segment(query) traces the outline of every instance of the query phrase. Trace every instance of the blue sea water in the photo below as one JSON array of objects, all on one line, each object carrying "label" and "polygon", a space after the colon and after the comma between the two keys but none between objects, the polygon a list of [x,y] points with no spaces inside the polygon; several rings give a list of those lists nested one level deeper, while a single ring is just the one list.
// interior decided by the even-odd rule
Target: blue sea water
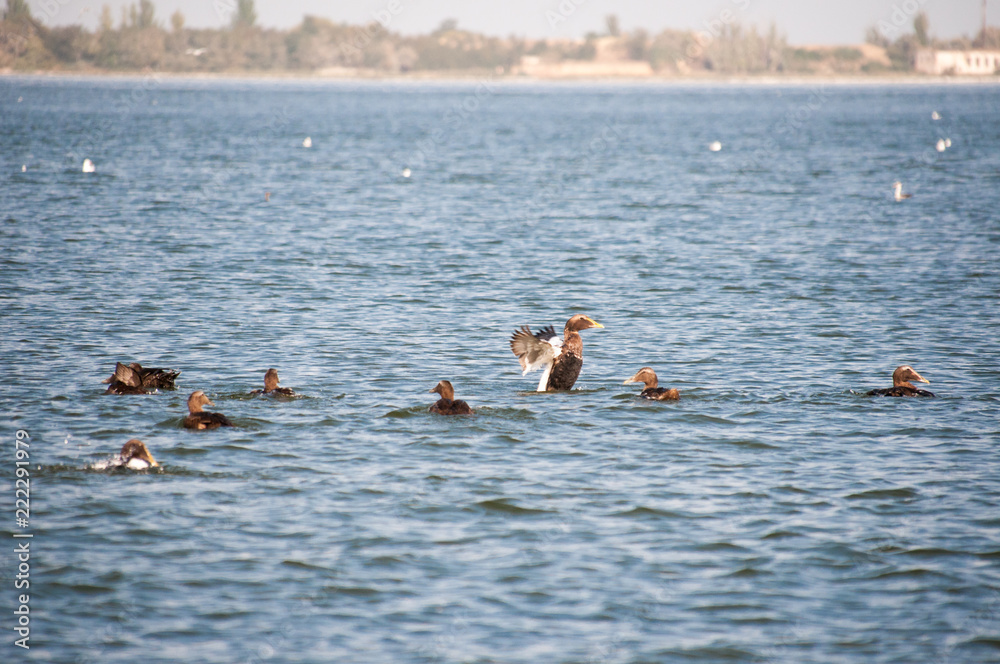
[{"label": "blue sea water", "polygon": [[[0,81],[0,334],[4,518],[2,658],[44,662],[997,662],[1000,648],[1000,85],[555,85],[483,81],[451,84],[184,81],[159,78],[87,80],[2,77]],[[522,377],[507,340],[520,324],[560,326],[573,313],[586,313],[606,326],[584,332],[584,370],[572,393],[534,394],[538,374]],[[117,360],[179,369],[178,390],[128,398],[101,394]],[[15,647],[15,534],[31,531],[31,650]],[[237,427],[201,433],[181,429],[188,393],[203,389]],[[27,531],[14,522],[15,431],[30,437],[31,520]],[[936,399],[868,399],[902,363],[930,379]],[[132,437],[143,439],[162,466],[146,474],[93,470]],[[683,396],[677,403],[644,403],[623,380],[647,364]],[[474,417],[442,418],[426,413],[441,378],[478,411]],[[270,366],[301,396],[288,400],[250,398]],[[913,198],[891,200],[896,179]]]}]

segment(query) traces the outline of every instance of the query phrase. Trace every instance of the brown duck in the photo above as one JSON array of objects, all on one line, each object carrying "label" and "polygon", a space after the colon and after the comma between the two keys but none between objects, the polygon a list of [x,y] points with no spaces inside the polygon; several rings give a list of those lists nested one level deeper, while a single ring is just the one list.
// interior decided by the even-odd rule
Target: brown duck
[{"label": "brown duck", "polygon": [[125,443],[120,452],[118,458],[116,465],[124,466],[132,470],[145,470],[151,467],[158,467],[159,465],[155,460],[143,442],[137,439],[131,439]]},{"label": "brown duck", "polygon": [[176,389],[175,380],[181,372],[160,368],[144,368],[138,363],[123,364],[119,361],[116,365],[115,373],[103,382],[110,385],[105,394],[147,394],[150,390],[163,389]]},{"label": "brown duck", "polygon": [[582,367],[582,339],[578,331],[593,328],[601,328],[605,326],[584,315],[578,314],[573,316],[566,322],[561,340],[556,334],[554,328],[550,325],[533,334],[528,326],[524,326],[513,334],[510,340],[511,351],[517,356],[522,369],[522,376],[540,367],[543,371],[536,391],[569,390],[574,386]]},{"label": "brown duck", "polygon": [[896,368],[893,374],[893,388],[874,389],[868,392],[866,396],[911,397],[934,397],[935,395],[930,391],[917,388],[909,381],[913,380],[915,381],[929,384],[931,382],[924,378],[908,365],[903,365]]},{"label": "brown duck", "polygon": [[277,369],[271,368],[265,373],[264,380],[264,390],[253,390],[250,395],[268,395],[292,397],[296,395],[292,389],[279,386],[279,379]]},{"label": "brown duck", "polygon": [[450,381],[442,380],[428,392],[439,394],[441,398],[428,409],[432,413],[443,415],[466,415],[473,414],[473,411],[465,401],[461,400],[454,400],[454,390]]},{"label": "brown duck", "polygon": [[214,406],[215,404],[205,395],[203,391],[199,390],[192,393],[189,397],[188,401],[189,415],[184,419],[183,424],[185,428],[198,430],[213,429],[223,426],[234,426],[230,420],[222,414],[218,413],[204,412],[202,409],[204,405]]},{"label": "brown duck", "polygon": [[654,370],[650,367],[643,367],[632,377],[624,381],[623,384],[640,383],[644,383],[644,389],[640,392],[639,396],[646,399],[666,401],[679,400],[680,396],[679,391],[675,388],[666,388],[658,386],[658,379]]}]

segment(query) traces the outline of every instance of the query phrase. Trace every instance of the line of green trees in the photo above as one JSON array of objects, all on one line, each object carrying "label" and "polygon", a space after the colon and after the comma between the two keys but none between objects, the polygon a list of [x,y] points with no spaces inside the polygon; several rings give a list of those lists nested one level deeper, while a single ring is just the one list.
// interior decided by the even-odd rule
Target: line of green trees
[{"label": "line of green trees", "polygon": [[[665,30],[653,36],[642,30],[622,32],[616,17],[608,16],[604,33],[589,34],[584,41],[538,40],[490,37],[459,29],[454,20],[445,21],[429,35],[401,36],[388,30],[393,15],[387,11],[367,25],[349,25],[307,15],[298,26],[286,31],[258,27],[254,0],[235,0],[229,25],[220,29],[189,29],[180,10],[170,16],[167,27],[160,21],[152,0],[141,0],[123,9],[117,23],[107,5],[102,8],[97,29],[90,31],[78,26],[48,27],[33,17],[25,0],[6,0],[7,9],[0,24],[0,69],[89,71],[94,70],[134,71],[148,69],[173,72],[294,71],[305,72],[336,68],[359,68],[386,72],[512,69],[526,55],[543,64],[571,60],[620,59],[648,62],[655,71],[666,73],[717,72],[729,74],[781,72],[866,72],[868,65],[858,49],[831,49],[826,53],[791,47],[773,25],[766,31],[719,20],[699,31]],[[893,41],[873,27],[867,40],[887,49],[892,69],[909,70],[916,47],[931,43],[925,14],[914,20],[914,34],[901,35]],[[400,9],[399,2],[391,2],[387,7]],[[997,38],[996,30],[982,38]]]},{"label": "line of green trees", "polygon": [[428,35],[404,36],[391,32],[379,21],[355,27],[307,15],[297,27],[284,31],[258,27],[253,0],[237,0],[230,25],[222,29],[189,29],[179,11],[170,16],[168,28],[160,23],[152,0],[142,0],[124,9],[116,26],[108,5],[102,8],[98,28],[92,32],[78,26],[48,27],[32,17],[24,0],[7,0],[7,11],[0,25],[0,67],[21,70],[55,69],[74,70],[155,70],[181,72],[264,71],[314,71],[329,68],[361,68],[390,72],[472,69],[509,71],[525,55],[533,55],[543,62],[596,59],[601,38],[611,37],[627,59],[648,62],[658,71],[711,70],[725,72],[780,71],[786,44],[773,27],[765,34],[734,24],[699,33],[668,30],[652,37],[642,30],[622,34],[615,16],[607,17],[607,33],[589,35],[581,42],[490,37],[459,29],[455,21],[449,19]]}]

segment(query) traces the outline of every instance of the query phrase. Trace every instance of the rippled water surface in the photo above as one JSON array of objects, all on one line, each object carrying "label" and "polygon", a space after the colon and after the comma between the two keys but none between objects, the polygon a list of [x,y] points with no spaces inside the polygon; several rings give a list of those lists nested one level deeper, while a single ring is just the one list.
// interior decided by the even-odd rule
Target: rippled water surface
[{"label": "rippled water surface", "polygon": [[[31,646],[21,651],[7,628],[3,651],[38,662],[997,662],[1000,649],[1000,87],[555,86],[500,84],[344,84],[8,79],[0,79],[0,285],[5,529],[13,527],[14,430],[31,435]],[[533,394],[538,374],[522,378],[507,338],[518,325],[562,324],[573,313],[587,313],[607,327],[583,332],[586,362],[574,392]],[[101,394],[117,360],[179,369],[178,391],[135,397]],[[886,385],[899,364],[910,364],[930,380],[937,399],[872,399],[862,393]],[[187,394],[201,388],[238,427],[203,433],[181,429]],[[132,436],[145,440],[162,466],[149,474],[92,470]],[[647,364],[683,395],[678,403],[643,403],[623,380]],[[429,389],[446,377],[477,411],[473,418],[428,415]],[[302,396],[288,400],[249,398],[270,366]],[[14,610],[11,540],[3,547],[4,611]],[[914,197],[897,204],[890,196],[895,179]]]}]

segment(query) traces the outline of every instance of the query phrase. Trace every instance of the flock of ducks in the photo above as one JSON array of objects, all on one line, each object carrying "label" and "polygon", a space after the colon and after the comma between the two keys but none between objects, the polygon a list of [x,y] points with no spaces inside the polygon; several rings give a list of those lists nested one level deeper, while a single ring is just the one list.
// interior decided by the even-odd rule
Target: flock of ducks
[{"label": "flock of ducks", "polygon": [[[588,316],[579,313],[567,320],[560,338],[552,326],[546,326],[533,334],[527,325],[515,331],[510,339],[510,348],[519,361],[523,376],[534,370],[542,370],[537,392],[570,390],[579,376],[583,361],[582,330],[605,327]],[[146,394],[159,389],[175,389],[175,380],[181,372],[168,369],[143,367],[137,363],[126,364],[118,362],[113,375],[102,382],[109,384],[105,394],[124,395]],[[204,411],[204,407],[215,405],[202,390],[195,390],[188,398],[188,414],[183,421],[183,427],[192,430],[205,430],[235,426],[224,414]],[[893,387],[868,391],[866,396],[903,397],[934,397],[934,393],[915,387],[910,381],[930,383],[907,364],[894,369]],[[141,440],[130,439],[118,454],[109,461],[94,466],[98,468],[122,467],[134,470],[146,470],[159,465]],[[657,401],[676,401],[681,398],[677,388],[659,387],[657,375],[651,366],[641,368],[622,384],[643,383],[639,398]],[[438,415],[473,415],[474,411],[467,402],[455,399],[454,387],[450,381],[442,380],[428,392],[438,394],[440,399],[429,407],[429,412]],[[271,368],[265,373],[263,390],[252,390],[250,396],[295,397],[295,391],[279,386],[278,370]]]},{"label": "flock of ducks", "polygon": [[[510,340],[510,347],[522,367],[522,376],[538,369],[542,370],[537,391],[570,390],[575,383],[582,368],[582,341],[580,330],[605,327],[584,314],[577,314],[567,320],[561,339],[551,325],[532,333],[528,325],[516,330]],[[145,394],[158,389],[175,389],[174,382],[180,372],[158,368],[145,368],[137,363],[125,364],[118,362],[113,375],[103,382],[109,385],[106,394],[125,395]],[[197,390],[190,395],[187,402],[189,413],[183,420],[183,427],[194,430],[204,430],[235,426],[224,414],[203,411],[203,407],[215,405],[202,390]],[[933,393],[915,387],[910,381],[930,383],[908,365],[902,365],[893,372],[893,388],[876,389],[866,392],[867,396],[908,397],[934,397]],[[144,470],[159,465],[141,440],[131,439],[123,447],[118,455],[105,465],[109,467],[119,466],[135,470]],[[659,401],[675,401],[681,399],[678,389],[660,387],[654,370],[647,366],[640,369],[622,384],[643,383],[640,398]],[[442,380],[428,392],[437,393],[441,398],[428,408],[431,413],[442,415],[471,415],[475,411],[464,401],[454,399],[454,387],[450,381]],[[277,369],[271,368],[265,374],[264,389],[251,391],[251,395],[295,396],[291,389],[280,387]],[[910,198],[911,194],[902,192],[902,183],[896,180],[893,184],[893,199],[898,202]],[[88,157],[82,164],[82,173],[96,172],[94,163]],[[951,146],[951,139],[940,139],[935,146],[941,152]],[[721,151],[722,143],[714,140],[708,147],[711,152]],[[313,142],[308,135],[302,142],[302,148],[312,148]],[[402,173],[404,178],[409,178],[412,172],[407,167]],[[934,110],[932,120],[940,120],[941,116]],[[270,192],[266,192],[265,199],[270,199]]]},{"label": "flock of ducks", "polygon": [[[121,395],[131,395],[148,394],[160,389],[176,390],[175,380],[181,372],[160,368],[146,368],[137,363],[126,364],[118,362],[114,374],[102,382],[109,385],[104,394]],[[189,412],[182,422],[185,429],[204,430],[235,426],[224,414],[204,411],[202,407],[215,405],[202,390],[196,390],[189,396],[187,404]],[[99,470],[122,467],[134,470],[144,470],[159,466],[144,443],[136,438],[125,443],[120,452],[108,461],[95,464],[94,468]],[[271,368],[265,374],[263,390],[254,390],[248,393],[252,396],[267,395],[271,396],[292,397],[296,394],[289,388],[280,387],[277,369]]]}]

